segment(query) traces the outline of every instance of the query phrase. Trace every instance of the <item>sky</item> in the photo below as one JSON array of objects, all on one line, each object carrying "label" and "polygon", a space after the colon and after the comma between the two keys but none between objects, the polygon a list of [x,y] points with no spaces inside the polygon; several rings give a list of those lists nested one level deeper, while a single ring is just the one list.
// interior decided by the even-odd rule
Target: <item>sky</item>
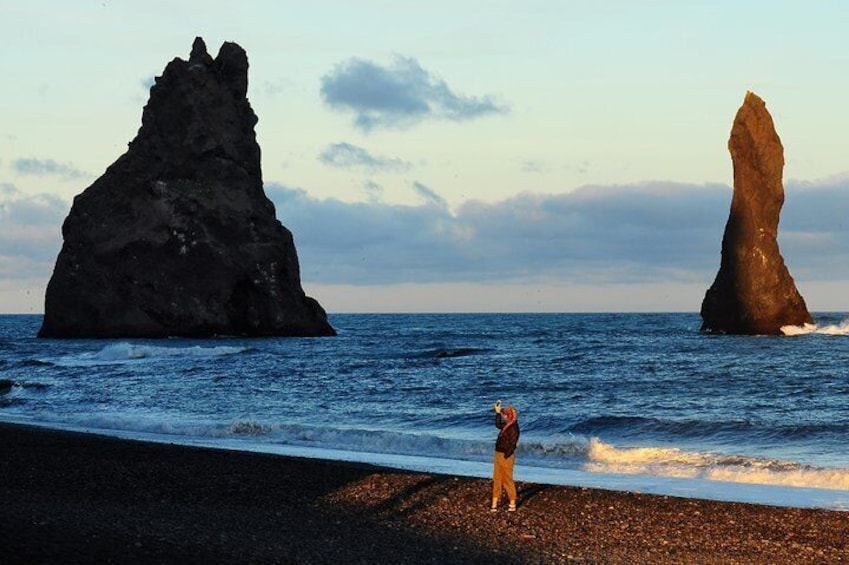
[{"label": "sky", "polygon": [[834,1],[508,1],[246,0],[235,2],[132,0],[0,1],[0,313],[40,313],[72,200],[105,171],[136,135],[152,81],[176,57],[188,59],[194,37],[202,36],[214,57],[223,41],[235,41],[248,52],[249,100],[256,114],[265,188],[280,221],[294,233],[304,289],[330,312],[696,312],[719,267],[721,239],[730,204],[733,169],[726,145],[735,114],[749,89],[764,98],[785,148],[785,202],[778,235],[782,254],[811,311],[849,311],[849,242],[845,212],[849,209],[849,113],[844,109],[849,95],[849,3]]}]

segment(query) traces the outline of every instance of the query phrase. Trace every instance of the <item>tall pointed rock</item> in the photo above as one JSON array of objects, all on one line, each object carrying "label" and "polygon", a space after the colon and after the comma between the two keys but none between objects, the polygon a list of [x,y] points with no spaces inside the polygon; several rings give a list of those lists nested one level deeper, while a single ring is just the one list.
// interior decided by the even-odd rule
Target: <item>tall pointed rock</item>
[{"label": "tall pointed rock", "polygon": [[747,92],[744,102],[737,112],[728,144],[734,171],[734,187],[730,213],[722,241],[721,264],[715,280],[706,293],[701,309],[703,331],[734,334],[781,334],[781,326],[813,323],[812,318],[780,254],[777,239],[780,212],[784,201],[783,177],[784,158],[782,145],[764,101],[752,92]]},{"label": "tall pointed rock", "polygon": [[151,88],[149,101],[143,111],[141,128],[126,152],[76,198],[63,226],[64,243],[47,289],[44,320],[39,335],[43,337],[145,337],[235,335],[275,335],[314,336],[335,334],[322,307],[302,291],[298,258],[291,233],[276,218],[274,206],[264,193],[259,150],[254,129],[257,119],[247,99],[248,63],[245,51],[235,43],[224,43],[215,59],[210,56],[202,39],[196,38],[188,61],[177,58],[170,62]]}]

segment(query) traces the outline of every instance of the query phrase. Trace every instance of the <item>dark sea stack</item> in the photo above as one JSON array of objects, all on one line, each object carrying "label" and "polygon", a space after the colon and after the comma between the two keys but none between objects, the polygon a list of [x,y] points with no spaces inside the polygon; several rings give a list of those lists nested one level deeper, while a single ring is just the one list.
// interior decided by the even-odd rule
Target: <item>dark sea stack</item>
[{"label": "dark sea stack", "polygon": [[779,335],[782,326],[812,323],[812,318],[780,254],[777,239],[780,212],[784,201],[784,191],[782,181],[784,162],[783,148],[772,119],[763,100],[753,93],[747,92],[744,102],[736,115],[728,145],[732,157],[734,173],[734,187],[730,213],[722,240],[721,265],[713,285],[707,291],[701,307],[702,330],[715,333]]},{"label": "dark sea stack", "polygon": [[92,185],[76,197],[62,228],[64,243],[47,289],[41,337],[143,337],[241,335],[262,336],[323,336],[335,334],[321,305],[302,291],[298,259],[292,235],[276,218],[274,205],[264,194],[259,149],[254,130],[257,119],[247,99],[248,61],[245,51],[235,43],[224,43],[215,59],[210,56],[202,39],[196,38],[188,61],[177,58],[170,62],[150,90],[150,98],[143,111],[141,128],[129,147]]}]

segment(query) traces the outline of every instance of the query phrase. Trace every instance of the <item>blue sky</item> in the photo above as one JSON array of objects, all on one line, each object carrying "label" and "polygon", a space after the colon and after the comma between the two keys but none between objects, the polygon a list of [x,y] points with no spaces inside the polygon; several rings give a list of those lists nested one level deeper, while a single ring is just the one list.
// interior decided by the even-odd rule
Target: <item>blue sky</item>
[{"label": "blue sky", "polygon": [[203,36],[213,57],[224,40],[240,43],[249,56],[249,99],[255,111],[266,188],[281,221],[295,233],[305,290],[332,311],[696,311],[719,266],[719,248],[731,194],[732,165],[726,146],[733,118],[748,89],[765,99],[784,145],[786,199],[779,240],[784,258],[812,310],[848,310],[844,292],[849,285],[849,247],[845,217],[849,198],[849,153],[844,133],[849,127],[848,34],[849,6],[838,2],[538,1],[317,1],[183,2],[0,0],[0,72],[4,78],[0,118],[0,312],[38,312],[61,242],[61,224],[73,200],[121,154],[137,132],[151,82],[174,57],[188,58],[194,36]]}]

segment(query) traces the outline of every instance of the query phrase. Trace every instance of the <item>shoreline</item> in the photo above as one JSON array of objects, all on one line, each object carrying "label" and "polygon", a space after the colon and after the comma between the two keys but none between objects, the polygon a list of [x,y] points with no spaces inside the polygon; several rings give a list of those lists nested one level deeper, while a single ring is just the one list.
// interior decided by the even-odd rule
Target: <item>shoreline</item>
[{"label": "shoreline", "polygon": [[[514,476],[516,480],[532,484],[608,490],[623,493],[633,493],[792,508],[806,508],[842,511],[849,513],[849,490],[799,484],[784,484],[780,482],[753,482],[663,475],[595,472],[580,469],[558,468],[529,464],[525,456],[520,456]],[[104,430],[66,424],[57,425],[10,419],[0,419],[0,424],[30,426],[47,430],[100,435],[105,437],[178,446],[264,454],[299,459],[332,461],[342,463],[363,464],[395,471],[487,479],[492,475],[491,461],[465,460],[438,457],[344,450],[334,448],[283,444],[221,442],[202,438],[190,438],[152,433],[140,433],[124,430]]]},{"label": "shoreline", "polygon": [[391,469],[374,465],[164,444],[0,422],[0,539],[7,563],[237,563],[491,563],[493,559],[510,563],[706,563],[849,563],[849,516],[841,511],[767,506],[519,482],[519,512],[488,512],[490,480]]}]

